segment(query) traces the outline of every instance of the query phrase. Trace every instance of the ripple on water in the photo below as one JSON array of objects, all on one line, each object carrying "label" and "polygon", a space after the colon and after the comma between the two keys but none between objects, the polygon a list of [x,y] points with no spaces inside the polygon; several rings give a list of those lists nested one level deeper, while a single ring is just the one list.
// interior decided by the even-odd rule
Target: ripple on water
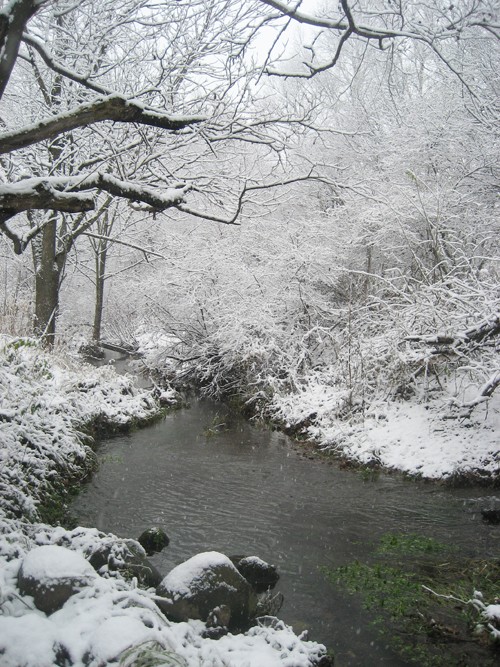
[{"label": "ripple on water", "polygon": [[105,441],[100,447],[101,467],[71,507],[81,522],[128,537],[137,537],[147,526],[161,524],[171,539],[168,549],[152,558],[156,566],[163,572],[197,552],[214,549],[231,554],[257,555],[278,565],[282,576],[278,587],[286,596],[281,616],[298,630],[309,627],[313,638],[335,648],[338,667],[376,665],[398,667],[405,664],[378,642],[357,602],[328,584],[318,568],[323,565],[333,567],[365,558],[381,535],[388,532],[419,532],[459,546],[466,553],[492,554],[497,544],[491,529],[480,521],[470,505],[479,494],[472,490],[448,491],[434,485],[406,482],[399,476],[381,474],[366,482],[360,474],[299,457],[289,446],[284,435],[256,428],[233,416],[224,420],[232,427],[210,438],[203,435],[217,414],[225,416],[225,407],[206,401],[194,402],[192,408],[171,413],[164,421],[137,432]]}]

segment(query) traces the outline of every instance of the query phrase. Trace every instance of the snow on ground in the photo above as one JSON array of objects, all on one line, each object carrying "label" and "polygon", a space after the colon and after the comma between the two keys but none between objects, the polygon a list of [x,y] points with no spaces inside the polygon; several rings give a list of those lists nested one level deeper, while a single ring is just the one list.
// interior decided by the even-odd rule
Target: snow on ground
[{"label": "snow on ground", "polygon": [[[141,650],[161,658],[161,662],[143,663],[180,667],[309,667],[324,653],[324,647],[314,642],[304,641],[280,620],[271,627],[256,626],[243,634],[230,634],[218,640],[203,638],[205,624],[200,621],[173,623],[168,622],[154,603],[154,589],[142,590],[125,581],[115,572],[107,572],[105,567],[88,580],[86,586],[69,598],[62,608],[48,615],[35,608],[32,597],[21,595],[17,583],[17,575],[24,556],[29,560],[30,551],[36,546],[49,545],[54,549],[74,550],[88,557],[102,545],[107,545],[116,538],[93,529],[79,528],[69,531],[60,528],[0,518],[0,664],[4,667],[51,667],[57,664],[72,665],[76,667],[101,667],[105,665],[138,665]],[[68,572],[73,566],[73,559],[65,557],[62,562]],[[44,574],[54,569],[48,562],[39,565]]]},{"label": "snow on ground", "polygon": [[385,420],[368,420],[365,425],[363,436],[349,447],[350,454],[359,460],[372,456],[384,466],[429,478],[435,478],[472,473],[489,473],[498,475],[500,470],[500,402],[497,398],[489,404],[490,417],[481,409],[473,420],[446,419],[432,406],[420,404],[393,404],[388,407]]},{"label": "snow on ground", "polygon": [[362,418],[358,417],[355,421],[346,421],[338,417],[338,410],[348,398],[348,394],[333,387],[311,382],[303,386],[296,394],[274,395],[271,412],[290,427],[302,424],[311,416],[312,424],[305,427],[304,433],[322,448],[333,450],[352,460],[362,463],[375,462],[387,468],[435,479],[471,473],[483,475],[500,475],[500,396],[495,395],[487,402],[476,407],[470,418],[461,417],[447,408],[444,397],[424,403],[415,398],[403,401],[380,401]]},{"label": "snow on ground", "polygon": [[153,417],[159,409],[150,392],[136,389],[131,378],[117,375],[111,367],[96,368],[62,355],[48,355],[39,348],[35,341],[2,337],[0,341],[0,510],[9,515],[21,515],[36,518],[39,498],[51,490],[52,483],[60,474],[77,479],[85,475],[93,463],[93,454],[89,444],[90,440],[77,432],[83,428],[96,423],[120,426]]},{"label": "snow on ground", "polygon": [[[45,579],[81,573],[81,567],[67,550],[89,558],[98,549],[119,547],[123,540],[88,528],[66,529],[37,523],[39,502],[56,487],[61,476],[79,478],[87,472],[93,456],[87,439],[78,430],[96,420],[119,425],[153,416],[159,408],[149,392],[135,388],[131,378],[117,375],[110,367],[97,369],[68,357],[46,354],[32,341],[0,337],[0,664],[4,667],[102,667],[109,665],[135,666],[141,664],[188,667],[312,667],[324,652],[324,646],[298,638],[290,628],[277,620],[272,627],[255,627],[243,634],[225,636],[218,640],[203,638],[205,624],[199,621],[171,624],[156,606],[154,589],[142,590],[105,566],[85,579],[83,586],[69,598],[61,608],[49,615],[37,609],[31,596],[22,594],[17,581],[24,560],[23,572],[40,575]],[[34,548],[45,545],[44,558],[40,563],[28,555]]]}]

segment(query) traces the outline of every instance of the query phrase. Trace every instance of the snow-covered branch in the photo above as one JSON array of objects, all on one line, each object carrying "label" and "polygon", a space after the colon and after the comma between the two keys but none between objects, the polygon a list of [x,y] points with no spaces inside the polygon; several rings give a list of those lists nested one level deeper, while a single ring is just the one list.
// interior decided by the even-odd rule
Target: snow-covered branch
[{"label": "snow-covered branch", "polygon": [[[301,3],[288,4],[279,0],[261,0],[259,1],[278,11],[278,16],[288,16],[298,23],[314,27],[323,28],[339,32],[344,32],[354,27],[356,32],[372,39],[389,38],[400,36],[413,36],[413,34],[402,31],[389,30],[362,25],[355,25],[354,22],[349,20],[348,16],[332,19],[304,12],[299,9]],[[342,6],[345,12],[346,2],[341,2]]]},{"label": "snow-covered branch", "polygon": [[47,209],[74,213],[94,210],[96,206],[96,193],[91,190],[105,191],[115,196],[144,204],[154,211],[161,211],[174,207],[180,207],[191,186],[183,184],[178,184],[164,190],[157,189],[144,185],[118,179],[108,174],[97,173],[87,177],[60,177],[27,179],[14,184],[0,186],[0,229],[13,243],[16,254],[21,254],[33,237],[42,231],[43,227],[37,227],[20,237],[5,223],[8,219],[21,212],[32,209]]},{"label": "snow-covered branch", "polygon": [[127,123],[135,123],[172,131],[181,130],[203,121],[205,117],[199,116],[176,116],[149,110],[135,102],[129,101],[118,95],[113,95],[76,107],[68,112],[59,114],[36,124],[0,135],[0,154],[5,154],[48,139],[52,140],[63,133],[101,121],[111,121]]},{"label": "snow-covered branch", "polygon": [[[351,38],[357,38],[369,43],[374,43],[382,50],[388,41],[407,40],[425,44],[459,79],[471,91],[461,72],[453,64],[453,59],[444,55],[438,44],[463,38],[469,31],[477,31],[498,38],[498,28],[497,9],[492,2],[479,3],[475,2],[451,3],[445,8],[431,7],[417,0],[402,4],[396,3],[379,6],[376,10],[367,3],[340,1],[337,16],[322,14],[318,11],[312,13],[304,10],[302,2],[275,0],[259,0],[275,11],[267,17],[267,23],[278,23],[286,18],[291,22],[317,30],[318,34],[334,34],[337,40],[332,58],[325,58],[323,49],[320,56],[312,45],[308,47],[311,57],[301,63],[302,69],[283,69],[275,65],[266,67],[267,74],[298,78],[310,78],[336,65],[346,42]],[[318,55],[322,62],[315,62]]]},{"label": "snow-covered branch", "polygon": [[480,389],[478,394],[472,399],[464,403],[459,402],[455,400],[453,402],[454,405],[460,408],[467,408],[470,412],[479,405],[488,401],[492,396],[495,391],[500,385],[500,368],[494,372],[494,373]]},{"label": "snow-covered branch", "polygon": [[466,343],[481,343],[500,334],[500,313],[493,313],[490,317],[483,320],[476,325],[463,332],[453,336],[441,334],[423,335],[412,335],[405,338],[409,342],[420,342],[425,344],[436,345],[455,346]]},{"label": "snow-covered branch", "polygon": [[22,37],[22,42],[35,50],[50,69],[58,74],[102,95],[111,95],[112,91],[92,81],[87,77],[81,76],[76,72],[58,63],[50,53],[48,53],[41,41],[32,35],[25,32]]},{"label": "snow-covered branch", "polygon": [[[463,356],[481,348],[490,346],[493,339],[500,335],[500,313],[493,313],[490,317],[486,318],[464,332],[453,335],[436,334],[432,335],[414,335],[406,337],[406,342],[421,343],[426,346],[423,355],[427,358],[434,355],[452,356],[457,355]],[[500,384],[500,369],[496,368],[485,383],[478,389],[478,393],[467,401],[460,401],[455,398],[451,398],[451,404],[460,409],[465,409],[465,416],[470,416],[474,408],[489,401]]]}]

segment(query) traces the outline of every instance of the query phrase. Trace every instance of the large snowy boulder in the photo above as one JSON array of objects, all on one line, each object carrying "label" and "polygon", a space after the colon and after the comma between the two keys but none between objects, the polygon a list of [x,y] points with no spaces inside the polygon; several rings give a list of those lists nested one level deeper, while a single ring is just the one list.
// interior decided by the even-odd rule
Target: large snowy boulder
[{"label": "large snowy boulder", "polygon": [[251,586],[242,576],[228,557],[218,552],[205,552],[196,555],[173,569],[163,580],[156,590],[158,596],[157,603],[160,608],[171,620],[180,621],[195,619],[206,620],[211,611],[218,607],[224,606],[230,609],[230,627],[239,627],[245,625],[255,614],[257,603],[257,597]]},{"label": "large snowy boulder", "polygon": [[81,554],[57,545],[47,545],[34,548],[24,557],[18,573],[18,586],[22,595],[32,596],[36,607],[47,614],[51,614],[62,607],[71,596],[89,584],[98,576],[93,568]]}]

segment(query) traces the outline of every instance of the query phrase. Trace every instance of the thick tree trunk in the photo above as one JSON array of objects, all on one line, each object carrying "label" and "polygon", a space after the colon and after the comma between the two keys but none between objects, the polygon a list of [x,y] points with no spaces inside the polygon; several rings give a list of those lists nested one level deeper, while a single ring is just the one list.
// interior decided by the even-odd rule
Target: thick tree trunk
[{"label": "thick tree trunk", "polygon": [[66,256],[57,254],[57,218],[55,214],[44,228],[42,235],[38,266],[36,268],[35,291],[35,308],[34,333],[42,338],[45,345],[52,347],[54,343],[57,316],[59,304],[59,289]]},{"label": "thick tree trunk", "polygon": [[108,249],[106,241],[100,239],[95,257],[95,271],[96,275],[95,292],[95,304],[93,330],[93,340],[99,343],[101,336],[102,318],[103,312],[104,290],[107,252]]},{"label": "thick tree trunk", "polygon": [[1,98],[9,80],[12,70],[17,59],[22,36],[27,23],[41,6],[41,3],[30,0],[17,0],[17,2],[8,3],[7,7],[2,7],[0,14],[0,98]]}]

